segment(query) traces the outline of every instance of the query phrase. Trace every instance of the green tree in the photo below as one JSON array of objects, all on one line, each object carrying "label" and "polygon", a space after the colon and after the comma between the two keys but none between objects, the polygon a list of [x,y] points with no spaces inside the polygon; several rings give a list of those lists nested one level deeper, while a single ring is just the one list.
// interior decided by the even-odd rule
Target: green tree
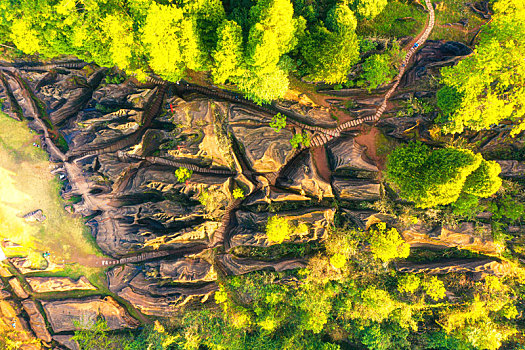
[{"label": "green tree", "polygon": [[352,7],[357,15],[361,18],[372,19],[382,12],[386,6],[389,0],[355,0]]},{"label": "green tree", "polygon": [[217,29],[218,35],[217,47],[213,53],[214,65],[212,72],[213,78],[215,82],[221,84],[232,77],[238,77],[242,72],[243,55],[242,40],[242,28],[234,21],[229,21],[225,20]]},{"label": "green tree", "polygon": [[283,217],[275,216],[271,216],[268,220],[266,227],[266,234],[268,238],[271,242],[280,243],[287,239],[289,239],[292,233],[292,229],[287,219]]},{"label": "green tree", "polygon": [[446,290],[443,282],[439,280],[436,276],[433,276],[424,280],[423,279],[422,285],[424,292],[431,298],[436,301],[445,297]]},{"label": "green tree", "polygon": [[72,340],[76,341],[79,345],[81,350],[103,350],[110,349],[114,345],[114,341],[110,339],[107,332],[109,328],[105,320],[99,319],[94,322],[92,322],[88,325],[83,323],[87,323],[89,321],[82,321],[76,323],[75,327],[82,330],[77,330],[72,338]]},{"label": "green tree", "polygon": [[[387,177],[400,191],[402,197],[415,203],[417,207],[426,208],[438,205],[444,205],[452,203],[458,199],[464,188],[469,194],[489,195],[499,188],[500,182],[497,178],[498,168],[492,163],[487,163],[477,173],[473,174],[475,170],[479,168],[483,160],[482,156],[465,149],[450,148],[431,150],[428,146],[418,143],[412,143],[406,146],[397,148],[389,155],[387,163]],[[467,179],[472,173],[473,175],[467,184]],[[478,185],[483,187],[475,189]]]},{"label": "green tree", "polygon": [[466,128],[477,130],[487,129],[504,120],[513,121],[517,124],[513,131],[515,135],[525,128],[525,31],[525,6],[521,0],[500,0],[494,2],[493,8],[495,13],[490,24],[485,27],[480,35],[480,41],[473,54],[459,62],[456,66],[441,69],[443,83],[448,87],[438,95],[438,105],[445,106],[445,123],[443,127],[446,132],[455,133],[461,132]]},{"label": "green tree", "polygon": [[289,140],[293,148],[298,148],[301,144],[305,147],[309,147],[310,143],[310,138],[308,134],[304,131],[302,133],[298,133],[292,136],[293,137]]},{"label": "green tree", "polygon": [[276,132],[278,132],[282,129],[286,127],[286,116],[284,116],[280,113],[278,113],[272,117],[272,121],[269,124],[269,126],[273,128]]},{"label": "green tree", "polygon": [[235,81],[240,90],[244,92],[247,97],[250,98],[259,104],[266,103],[284,96],[284,95],[288,89],[289,83],[288,77],[286,72],[280,68],[276,68],[275,70],[269,73],[257,73],[251,70],[249,70]]},{"label": "green tree", "polygon": [[398,281],[398,291],[403,293],[414,293],[419,287],[421,283],[421,279],[416,275],[412,274],[408,274],[401,277]]},{"label": "green tree", "polygon": [[146,47],[149,65],[157,73],[168,80],[173,81],[178,81],[183,77],[187,68],[192,69],[198,69],[201,65],[202,53],[199,48],[199,42],[194,22],[189,18],[185,17],[183,9],[171,5],[170,6],[154,4],[150,6],[143,30],[142,40]]},{"label": "green tree", "polygon": [[175,170],[175,174],[178,182],[183,183],[191,178],[193,171],[188,169],[184,167],[180,167]]},{"label": "green tree", "polygon": [[409,256],[410,251],[410,247],[403,239],[395,228],[387,229],[386,223],[380,222],[374,227],[370,228],[368,240],[370,244],[370,249],[374,257],[386,263],[396,258],[405,258]]},{"label": "green tree", "polygon": [[327,16],[327,24],[329,28],[319,24],[308,30],[301,45],[301,52],[306,62],[308,78],[317,81],[324,81],[328,83],[340,83],[346,81],[347,75],[354,64],[358,61],[359,55],[359,42],[355,33],[357,22],[351,10],[345,4],[336,4],[329,12]]},{"label": "green tree", "polygon": [[262,0],[250,9],[250,25],[245,55],[246,70],[242,76],[238,77],[235,81],[241,91],[245,92],[247,96],[259,103],[266,102],[282,97],[288,89],[289,83],[287,73],[280,64],[281,57],[292,49],[296,44],[295,33],[299,23],[293,16],[293,6],[289,0]]},{"label": "green tree", "polygon": [[479,167],[467,177],[465,184],[463,188],[463,192],[479,197],[488,197],[492,195],[501,187],[502,181],[499,175],[501,171],[500,165],[494,161],[490,161],[482,160],[482,161]]},{"label": "green tree", "polygon": [[371,56],[366,59],[362,66],[363,70],[361,77],[364,81],[363,83],[367,88],[369,92],[377,87],[382,84],[390,81],[395,75],[396,71],[392,65],[392,58],[390,54],[376,54]]}]

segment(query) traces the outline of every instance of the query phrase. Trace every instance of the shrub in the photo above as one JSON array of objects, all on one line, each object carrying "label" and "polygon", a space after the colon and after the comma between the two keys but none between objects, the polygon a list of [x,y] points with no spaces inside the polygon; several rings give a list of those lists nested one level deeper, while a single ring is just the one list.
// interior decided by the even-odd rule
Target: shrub
[{"label": "shrub", "polygon": [[236,199],[240,199],[244,198],[244,191],[240,188],[235,188],[232,193],[233,198]]},{"label": "shrub", "polygon": [[416,275],[412,274],[407,274],[399,279],[398,282],[398,291],[402,293],[414,293],[419,287],[421,283],[421,279]]},{"label": "shrub", "polygon": [[179,167],[181,168],[176,169],[175,173],[178,182],[183,183],[188,180],[189,180],[193,172],[193,171],[183,167]]},{"label": "shrub", "polygon": [[436,301],[445,297],[446,290],[444,286],[444,283],[434,276],[431,277],[423,281],[422,286],[426,294],[431,298]]},{"label": "shrub", "polygon": [[266,234],[268,238],[271,242],[280,243],[287,239],[289,239],[292,233],[292,229],[289,224],[288,219],[281,217],[275,216],[271,216],[268,220],[266,227]]},{"label": "shrub", "polygon": [[286,116],[284,116],[280,113],[278,113],[272,117],[272,121],[268,124],[277,132],[286,127]]},{"label": "shrub", "polygon": [[304,133],[296,134],[290,139],[290,142],[293,148],[297,148],[301,144],[305,147],[309,147],[310,143],[310,138],[306,132],[302,132]]},{"label": "shrub", "polygon": [[410,247],[402,238],[396,229],[394,228],[387,229],[386,224],[382,222],[370,229],[368,240],[370,244],[370,249],[375,258],[379,259],[384,262],[387,263],[393,259],[398,258],[407,258],[410,252]]},{"label": "shrub", "polygon": [[[400,191],[400,195],[404,198],[414,202],[417,207],[426,208],[438,205],[444,205],[456,202],[462,192],[479,196],[486,196],[495,192],[502,182],[497,176],[500,167],[491,162],[484,162],[482,156],[466,149],[448,148],[432,150],[427,146],[420,143],[411,143],[406,146],[397,148],[389,155],[387,163],[387,177]],[[483,164],[482,168],[475,172]]]}]

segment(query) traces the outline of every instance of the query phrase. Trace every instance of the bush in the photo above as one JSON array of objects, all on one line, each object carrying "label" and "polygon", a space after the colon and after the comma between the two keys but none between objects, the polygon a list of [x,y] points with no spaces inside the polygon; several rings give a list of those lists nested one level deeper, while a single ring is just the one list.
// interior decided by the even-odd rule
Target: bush
[{"label": "bush", "polygon": [[446,293],[446,290],[444,286],[444,283],[434,276],[431,277],[423,281],[422,286],[426,294],[431,298],[436,301],[445,297]]},{"label": "bush", "polygon": [[412,274],[407,274],[399,279],[398,282],[398,291],[402,293],[414,293],[419,287],[421,283],[421,279],[416,275]]},{"label": "bush", "polygon": [[[497,177],[499,166],[489,162],[483,163],[483,159],[480,155],[465,149],[449,148],[432,150],[427,146],[420,143],[411,143],[406,146],[397,148],[389,155],[387,163],[387,177],[400,191],[400,195],[404,198],[414,202],[417,207],[426,208],[438,205],[444,205],[456,202],[462,192],[479,196],[486,196],[494,193],[501,184],[501,180]],[[483,166],[477,173],[475,171],[483,164]]]},{"label": "bush", "polygon": [[284,116],[280,113],[278,113],[272,117],[272,121],[268,124],[277,132],[286,127],[286,116]]},{"label": "bush", "polygon": [[235,188],[232,193],[233,198],[236,199],[240,199],[244,198],[244,191],[240,188]]},{"label": "bush", "polygon": [[293,148],[297,148],[301,144],[305,147],[309,147],[310,143],[310,138],[306,132],[304,132],[302,133],[293,135],[293,136],[290,140],[290,142]]},{"label": "bush", "polygon": [[396,229],[394,228],[387,229],[386,224],[381,222],[370,229],[368,240],[370,244],[370,249],[374,257],[386,263],[396,258],[405,258],[409,256],[410,250],[409,246],[402,238]]},{"label": "bush", "polygon": [[276,243],[282,243],[284,240],[289,239],[292,233],[292,230],[288,221],[288,219],[281,217],[275,216],[271,216],[268,220],[266,227],[266,234],[269,240]]},{"label": "bush", "polygon": [[178,182],[183,183],[191,178],[193,171],[183,167],[179,167],[181,168],[176,169],[175,173]]}]

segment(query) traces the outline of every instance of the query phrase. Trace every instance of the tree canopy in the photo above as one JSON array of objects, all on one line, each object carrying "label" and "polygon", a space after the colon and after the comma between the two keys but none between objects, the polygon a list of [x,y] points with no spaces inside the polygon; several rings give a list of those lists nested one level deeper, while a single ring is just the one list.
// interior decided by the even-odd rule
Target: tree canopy
[{"label": "tree canopy", "polygon": [[411,143],[406,146],[396,148],[388,158],[387,169],[387,177],[400,191],[400,195],[405,199],[415,202],[416,206],[423,208],[454,203],[462,192],[480,197],[487,197],[495,193],[501,185],[501,180],[498,176],[501,170],[497,163],[485,161],[480,154],[475,154],[470,150],[454,148],[432,149],[422,143]]},{"label": "tree canopy", "polygon": [[442,111],[445,123],[444,130],[451,133],[460,133],[466,128],[476,130],[487,129],[505,120],[513,121],[516,125],[513,132],[518,133],[525,128],[525,21],[525,3],[520,0],[500,0],[493,4],[494,14],[491,23],[486,25],[480,35],[480,41],[472,55],[462,60],[455,67],[446,67],[441,70],[444,87],[438,94],[438,104]]}]

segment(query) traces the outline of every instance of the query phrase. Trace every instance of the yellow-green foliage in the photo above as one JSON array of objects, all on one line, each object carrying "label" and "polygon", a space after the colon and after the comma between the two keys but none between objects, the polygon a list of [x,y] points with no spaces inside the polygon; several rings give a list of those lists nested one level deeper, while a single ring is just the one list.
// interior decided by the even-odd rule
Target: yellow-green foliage
[{"label": "yellow-green foliage", "polygon": [[338,3],[329,12],[327,16],[327,28],[321,25],[317,25],[309,30],[301,47],[301,52],[305,59],[308,69],[309,79],[331,83],[340,83],[347,80],[347,75],[352,66],[356,63],[359,57],[359,42],[355,33],[357,22],[353,13],[345,3]]},{"label": "yellow-green foliage", "polygon": [[386,223],[381,222],[370,228],[368,240],[370,244],[370,249],[374,257],[386,263],[396,258],[405,258],[409,256],[410,251],[410,247],[403,239],[395,228],[387,229]]},{"label": "yellow-green foliage", "polygon": [[198,69],[201,64],[201,54],[194,23],[191,19],[184,15],[184,10],[175,6],[167,6],[154,3],[149,9],[143,32],[142,40],[148,49],[149,57],[149,64],[158,74],[171,81],[179,81],[184,75],[186,68],[193,69]]},{"label": "yellow-green foliage", "polygon": [[421,279],[416,275],[412,274],[407,274],[399,279],[398,282],[398,291],[402,293],[414,293],[419,287],[421,283]]},{"label": "yellow-green foliage", "polygon": [[232,193],[233,198],[236,199],[240,199],[244,198],[244,191],[240,188],[235,188]]},{"label": "yellow-green foliage", "polygon": [[177,178],[177,181],[181,183],[184,183],[185,181],[190,179],[193,172],[193,171],[183,167],[182,167],[175,169],[175,174]]},{"label": "yellow-green foliage", "polygon": [[286,116],[284,116],[280,113],[278,113],[272,117],[272,121],[269,124],[269,126],[273,128],[276,132],[279,132],[282,128],[286,127]]},{"label": "yellow-green foliage", "polygon": [[271,242],[280,243],[287,239],[289,239],[292,233],[292,229],[287,218],[276,216],[271,216],[268,220],[266,227],[266,234],[268,238]]},{"label": "yellow-green foliage", "polygon": [[432,150],[426,145],[419,143],[411,143],[406,146],[396,148],[388,158],[387,167],[387,177],[400,191],[402,197],[415,203],[417,207],[426,208],[438,205],[445,205],[455,202],[464,191],[476,195],[486,197],[494,193],[501,186],[501,181],[498,176],[499,166],[493,162],[485,162],[481,155],[466,149],[448,148]]},{"label": "yellow-green foliage", "polygon": [[501,171],[500,165],[494,161],[489,161],[483,160],[477,169],[467,177],[465,184],[463,188],[463,192],[480,197],[488,197],[494,194],[501,187],[502,181],[499,175]]},{"label": "yellow-green foliage", "polygon": [[[502,306],[498,309],[491,308],[489,303],[487,303],[487,297],[475,296],[473,301],[468,305],[462,309],[450,310],[443,312],[440,323],[445,331],[464,341],[477,349],[488,349],[492,350],[499,349],[504,341],[512,335],[516,333],[516,329],[507,325],[493,322],[493,313],[501,310],[505,310],[506,303],[498,303]],[[501,296],[498,292],[495,297]],[[488,300],[493,299],[489,297]]]},{"label": "yellow-green foliage", "polygon": [[525,84],[525,22],[525,6],[523,0],[501,0],[493,2],[494,15],[489,26],[480,33],[480,41],[473,54],[451,67],[446,67],[441,70],[443,82],[453,94],[442,94],[441,104],[445,119],[444,131],[452,133],[460,133],[466,128],[477,130],[487,129],[506,119],[515,121],[517,125],[513,132],[517,134],[525,128],[525,92],[523,88]]},{"label": "yellow-green foliage", "polygon": [[436,301],[445,297],[446,290],[443,282],[439,280],[436,276],[433,276],[424,280],[423,279],[422,285],[424,292],[431,298]]},{"label": "yellow-green foliage", "polygon": [[281,243],[285,240],[290,238],[293,235],[304,235],[308,234],[309,230],[307,223],[299,223],[295,225],[289,221],[289,219],[275,215],[269,218],[267,222],[266,229],[266,234],[268,238],[271,242],[277,243]]},{"label": "yellow-green foliage", "polygon": [[360,300],[354,304],[354,309],[352,312],[352,318],[358,318],[367,319],[376,322],[380,322],[387,318],[397,307],[396,302],[392,299],[387,291],[371,286],[360,292]]},{"label": "yellow-green foliage", "polygon": [[372,19],[382,12],[382,11],[386,6],[388,2],[387,0],[355,0],[353,7],[360,18]]},{"label": "yellow-green foliage", "polygon": [[242,56],[243,52],[242,45],[242,28],[234,21],[225,20],[217,30],[218,34],[218,38],[217,47],[213,53],[214,65],[212,70],[213,78],[216,83],[222,84],[231,77],[237,77],[242,74]]},{"label": "yellow-green foliage", "polygon": [[341,269],[346,265],[347,260],[344,254],[340,253],[336,253],[330,257],[330,262],[334,268]]}]

